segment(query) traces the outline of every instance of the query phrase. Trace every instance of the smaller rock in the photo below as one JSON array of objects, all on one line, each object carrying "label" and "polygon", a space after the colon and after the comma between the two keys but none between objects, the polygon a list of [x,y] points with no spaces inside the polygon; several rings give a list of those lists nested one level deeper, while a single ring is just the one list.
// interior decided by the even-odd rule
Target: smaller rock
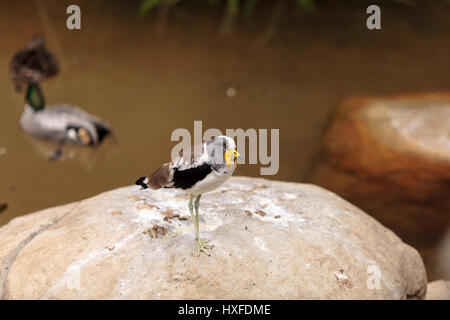
[{"label": "smaller rock", "polygon": [[427,287],[426,301],[427,300],[450,300],[450,281],[438,280],[436,281],[430,282]]},{"label": "smaller rock", "polygon": [[429,280],[449,279],[444,269],[438,266],[435,252],[436,247],[450,227],[450,92],[427,93],[390,96],[350,98],[342,102],[333,113],[320,145],[316,159],[313,164],[309,181],[334,192],[369,213],[383,224],[394,231],[406,242],[418,249],[425,262]]}]

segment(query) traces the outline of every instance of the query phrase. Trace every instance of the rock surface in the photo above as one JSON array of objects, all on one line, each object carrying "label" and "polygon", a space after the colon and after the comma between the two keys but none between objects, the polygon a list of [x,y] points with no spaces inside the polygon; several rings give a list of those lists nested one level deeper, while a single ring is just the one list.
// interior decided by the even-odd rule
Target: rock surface
[{"label": "rock surface", "polygon": [[435,246],[450,227],[450,93],[431,93],[418,95],[403,95],[391,97],[367,98],[354,98],[344,101],[337,109],[324,136],[317,161],[309,181],[324,187],[338,194],[356,205],[391,229],[403,239],[417,248],[423,248],[422,254],[428,271],[436,270]]},{"label": "rock surface", "polygon": [[393,233],[368,215],[334,194],[314,185],[280,182],[234,176],[219,189],[203,196],[200,208],[200,229],[202,238],[210,239],[214,246],[210,256],[196,254],[193,224],[188,210],[186,194],[170,189],[154,191],[141,190],[136,186],[120,188],[77,203],[45,210],[15,219],[0,229],[0,297],[4,299],[263,299],[390,299],[421,298],[425,295],[427,283],[423,262],[417,251],[404,243]]},{"label": "rock surface", "polygon": [[428,300],[450,300],[450,281],[449,281],[437,280],[439,281],[435,281],[428,284],[426,298]]}]

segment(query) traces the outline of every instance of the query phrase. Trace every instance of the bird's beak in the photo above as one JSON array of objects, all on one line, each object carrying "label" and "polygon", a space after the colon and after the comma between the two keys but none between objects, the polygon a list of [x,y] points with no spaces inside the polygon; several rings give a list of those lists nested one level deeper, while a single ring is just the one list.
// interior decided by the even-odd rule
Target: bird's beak
[{"label": "bird's beak", "polygon": [[234,156],[235,154],[236,159],[243,160],[244,159],[236,150],[232,150],[234,151]]},{"label": "bird's beak", "polygon": [[235,162],[236,164],[236,159],[243,159],[238,152],[234,149],[227,149],[224,155],[227,166],[230,167],[230,161],[232,156],[236,157],[235,158]]}]

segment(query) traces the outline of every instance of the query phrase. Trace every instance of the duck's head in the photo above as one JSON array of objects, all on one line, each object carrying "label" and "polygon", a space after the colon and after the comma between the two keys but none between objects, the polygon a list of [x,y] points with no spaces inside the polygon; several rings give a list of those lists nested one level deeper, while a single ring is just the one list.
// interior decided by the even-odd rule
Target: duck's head
[{"label": "duck's head", "polygon": [[59,71],[59,64],[56,58],[45,46],[44,39],[40,34],[32,38],[25,48],[17,51],[14,55],[11,60],[9,73],[11,79],[15,84],[17,91],[21,91],[23,86],[32,83],[39,83],[56,75]]}]

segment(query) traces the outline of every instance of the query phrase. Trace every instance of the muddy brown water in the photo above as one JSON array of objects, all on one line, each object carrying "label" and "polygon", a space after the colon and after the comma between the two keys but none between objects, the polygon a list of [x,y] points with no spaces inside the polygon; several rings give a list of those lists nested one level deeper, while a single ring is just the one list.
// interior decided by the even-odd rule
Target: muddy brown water
[{"label": "muddy brown water", "polygon": [[[0,215],[0,225],[19,215],[86,198],[107,190],[132,184],[136,178],[149,173],[170,158],[170,152],[175,143],[170,141],[171,132],[178,127],[193,130],[193,120],[203,120],[203,129],[250,128],[280,128],[280,169],[277,175],[267,178],[300,182],[305,181],[320,136],[331,110],[341,99],[353,95],[369,95],[449,89],[450,22],[448,18],[449,7],[439,1],[424,1],[416,8],[385,2],[381,31],[370,31],[365,28],[364,1],[347,6],[341,1],[325,1],[317,14],[300,16],[290,7],[272,40],[262,46],[257,40],[264,28],[270,8],[262,7],[252,25],[239,22],[228,37],[220,36],[221,11],[183,5],[172,12],[163,35],[155,33],[156,14],[150,14],[141,20],[137,16],[138,1],[38,1],[0,0],[0,148],[6,148],[6,153],[0,156],[0,202],[8,205]],[[43,85],[48,104],[70,103],[110,121],[118,137],[118,144],[107,143],[96,150],[65,149],[66,160],[49,162],[44,154],[52,151],[53,146],[29,138],[21,133],[18,122],[24,106],[23,96],[14,91],[7,74],[9,60],[16,49],[23,47],[35,33],[43,33],[51,50],[60,57],[61,74]],[[80,4],[82,12],[82,31],[70,31],[65,27],[66,7],[74,3]],[[239,175],[259,176],[259,165],[244,165],[235,172]],[[230,98],[226,93],[230,86],[236,90],[236,97]]]}]

